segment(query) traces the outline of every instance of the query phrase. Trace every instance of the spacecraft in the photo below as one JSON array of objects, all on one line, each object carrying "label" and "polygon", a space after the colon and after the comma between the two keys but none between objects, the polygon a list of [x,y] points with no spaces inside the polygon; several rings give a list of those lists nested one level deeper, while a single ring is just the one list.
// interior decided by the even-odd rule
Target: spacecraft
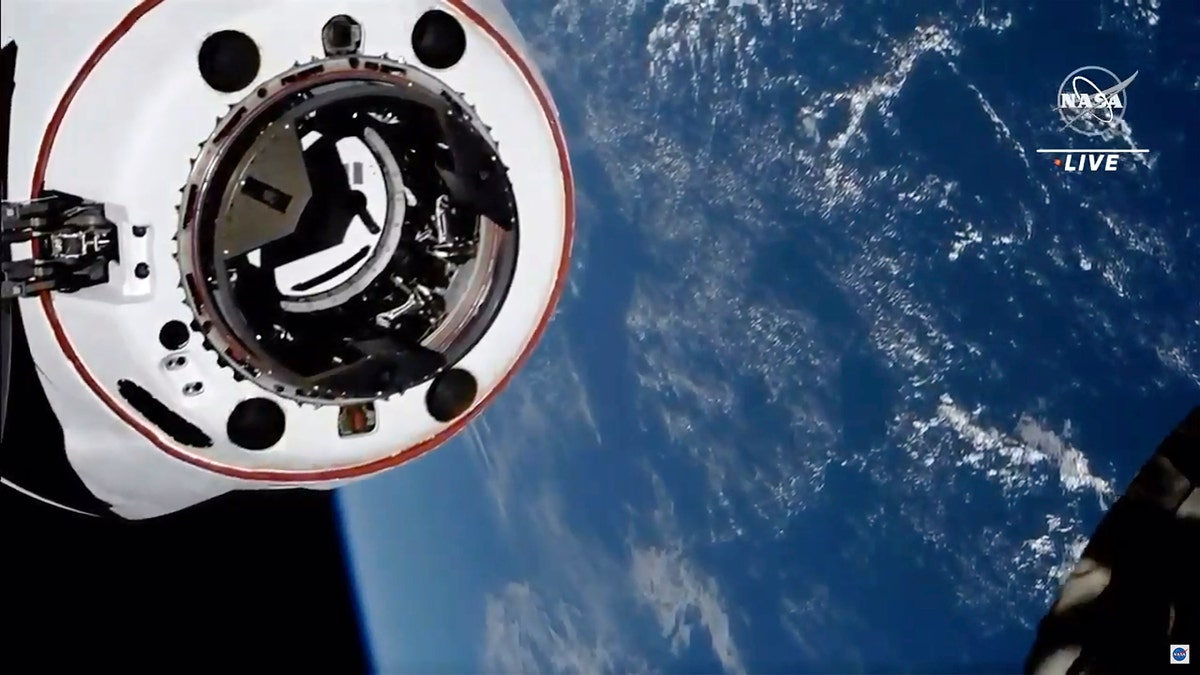
[{"label": "spacecraft", "polygon": [[574,216],[572,173],[557,109],[531,56],[500,0],[326,0],[318,3],[281,0],[93,0],[86,3],[4,0],[2,7],[3,175],[0,474],[6,487],[72,512],[137,520],[165,515],[235,490],[337,487],[410,461],[445,442],[494,399],[529,355],[550,319],[568,271]]},{"label": "spacecraft", "polygon": [[1115,673],[1196,672],[1198,663],[1189,657],[1192,648],[1200,645],[1200,536],[1200,406],[1196,407],[1161,443],[1124,492],[1104,516],[1060,590],[1050,610],[1040,622],[1024,668],[1031,675],[1065,675],[1069,673]]}]

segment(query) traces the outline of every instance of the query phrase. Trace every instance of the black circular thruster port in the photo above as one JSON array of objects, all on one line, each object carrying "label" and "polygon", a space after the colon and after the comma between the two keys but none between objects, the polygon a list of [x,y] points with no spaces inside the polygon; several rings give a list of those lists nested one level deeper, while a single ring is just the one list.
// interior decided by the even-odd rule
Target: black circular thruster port
[{"label": "black circular thruster port", "polygon": [[248,450],[265,450],[277,444],[284,434],[286,427],[285,415],[281,407],[274,401],[264,398],[254,398],[241,401],[235,407],[227,420],[227,434],[230,440],[238,446]]},{"label": "black circular thruster port", "polygon": [[187,325],[180,321],[176,320],[172,320],[165,323],[161,328],[159,334],[159,340],[161,345],[168,350],[173,351],[181,349],[188,343],[190,336],[190,331]]},{"label": "black circular thruster port", "polygon": [[444,69],[452,67],[460,61],[466,51],[466,37],[464,29],[457,19],[442,10],[430,10],[422,15],[415,24],[412,34],[412,47],[417,58],[426,66],[437,69]]},{"label": "black circular thruster port", "polygon": [[211,88],[224,93],[231,93],[243,90],[257,79],[261,61],[259,50],[254,40],[244,33],[232,30],[222,30],[206,37],[198,51],[198,66],[201,76]]},{"label": "black circular thruster port", "polygon": [[448,422],[458,417],[467,411],[473,403],[478,392],[478,384],[473,375],[466,370],[458,369],[450,369],[434,379],[426,395],[427,410],[433,418],[441,422]]}]

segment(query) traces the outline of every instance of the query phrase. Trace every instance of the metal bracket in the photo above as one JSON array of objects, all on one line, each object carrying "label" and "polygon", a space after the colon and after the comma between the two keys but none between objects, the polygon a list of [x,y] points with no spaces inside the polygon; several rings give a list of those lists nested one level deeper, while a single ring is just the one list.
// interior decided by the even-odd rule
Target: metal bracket
[{"label": "metal bracket", "polygon": [[[116,225],[106,217],[103,204],[86,200],[66,193],[47,191],[42,198],[27,202],[3,202],[0,211],[0,300],[32,296],[45,291],[72,292],[109,282],[109,264],[119,260]],[[12,261],[8,259],[11,244],[33,242],[34,258]]]}]

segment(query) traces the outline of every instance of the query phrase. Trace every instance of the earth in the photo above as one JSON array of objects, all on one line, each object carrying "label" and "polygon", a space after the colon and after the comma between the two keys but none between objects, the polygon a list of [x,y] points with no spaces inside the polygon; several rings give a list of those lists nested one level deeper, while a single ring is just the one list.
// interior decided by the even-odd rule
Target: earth
[{"label": "earth", "polygon": [[[375,667],[382,672],[1014,671],[1020,669],[1037,623],[1098,520],[1161,439],[1200,399],[1200,193],[1195,182],[1200,143],[1200,5],[1156,0],[1078,2],[742,0],[519,0],[510,6],[562,108],[580,193],[578,233],[569,290],[533,359],[492,407],[449,445],[404,468],[341,491],[345,534]],[[1092,64],[1126,77],[1136,71],[1122,123],[1101,139],[1065,130],[1054,105],[1064,76]],[[1148,154],[1122,154],[1117,172],[1069,172],[1037,148],[1147,148]]]}]

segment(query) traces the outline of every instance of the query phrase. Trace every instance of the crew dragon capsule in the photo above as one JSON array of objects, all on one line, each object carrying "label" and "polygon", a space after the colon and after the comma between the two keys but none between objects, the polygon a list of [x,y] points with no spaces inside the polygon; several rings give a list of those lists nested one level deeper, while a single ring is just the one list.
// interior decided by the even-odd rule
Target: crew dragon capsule
[{"label": "crew dragon capsule", "polygon": [[525,44],[499,0],[326,0],[318,3],[281,0],[92,0],[86,3],[3,0],[3,61],[3,373],[0,472],[7,487],[73,512],[133,519],[159,517],[235,490],[337,487],[400,465],[444,443],[493,400],[532,351],[552,314],[567,272],[574,217],[572,174],[558,113]]}]

